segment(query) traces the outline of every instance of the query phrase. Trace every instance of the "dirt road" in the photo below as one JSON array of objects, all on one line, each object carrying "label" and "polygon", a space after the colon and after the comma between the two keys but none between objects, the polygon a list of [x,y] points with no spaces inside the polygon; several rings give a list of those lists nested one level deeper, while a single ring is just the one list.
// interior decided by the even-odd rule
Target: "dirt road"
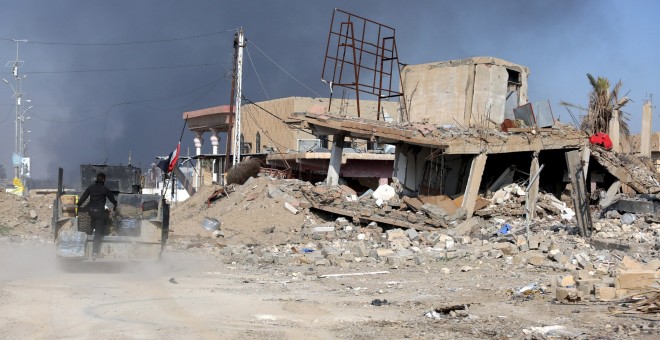
[{"label": "dirt road", "polygon": [[[514,298],[510,291],[527,283],[549,281],[552,273],[514,270],[512,266],[498,262],[467,263],[461,260],[430,263],[426,265],[392,268],[379,264],[354,263],[347,267],[328,267],[309,265],[238,265],[230,263],[215,250],[198,248],[168,252],[161,263],[148,265],[117,266],[93,264],[71,273],[58,271],[53,254],[53,245],[46,241],[14,242],[4,238],[0,248],[0,339],[46,338],[119,339],[316,338],[461,338],[523,337],[535,326],[562,326],[561,334],[573,337],[654,337],[658,335],[657,323],[639,318],[622,318],[607,314],[607,304],[558,305],[552,302],[554,294],[538,295],[523,299]],[[469,303],[468,311],[431,318],[424,315],[432,309]],[[325,274],[352,274],[384,271],[380,274],[319,278]]]}]

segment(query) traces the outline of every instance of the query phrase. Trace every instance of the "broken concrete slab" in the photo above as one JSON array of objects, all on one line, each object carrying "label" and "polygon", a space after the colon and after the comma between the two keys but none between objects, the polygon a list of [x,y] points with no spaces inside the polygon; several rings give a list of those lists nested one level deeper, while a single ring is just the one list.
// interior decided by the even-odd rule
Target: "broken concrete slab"
[{"label": "broken concrete slab", "polygon": [[289,211],[295,215],[296,214],[299,212],[298,209],[288,202],[285,202],[284,207]]},{"label": "broken concrete slab", "polygon": [[437,219],[442,219],[449,215],[447,211],[443,210],[441,207],[434,205],[426,203],[421,206],[421,210],[432,218]]},{"label": "broken concrete slab", "polygon": [[459,206],[456,205],[452,199],[445,195],[439,195],[435,196],[420,196],[419,198],[423,203],[437,206],[441,209],[446,212],[446,215],[453,215],[456,211]]},{"label": "broken concrete slab", "polygon": [[621,188],[621,181],[617,180],[611,185],[610,186],[606,192],[605,197],[603,197],[599,203],[600,207],[603,208],[608,206],[613,203],[615,198],[617,194]]},{"label": "broken concrete slab", "polygon": [[[660,183],[657,179],[657,175],[654,170],[650,169],[639,157],[620,155],[597,146],[591,146],[591,153],[596,160],[621,182],[627,185],[639,193],[646,194],[654,194],[660,192]],[[625,157],[625,160],[620,158]]]},{"label": "broken concrete slab", "polygon": [[462,236],[468,235],[472,232],[473,228],[477,227],[479,224],[479,219],[475,217],[466,220],[462,222],[457,226],[450,231],[453,235]]},{"label": "broken concrete slab", "polygon": [[616,209],[620,212],[628,212],[638,214],[655,214],[656,212],[660,212],[660,202],[656,201],[647,201],[635,200],[619,199],[616,204]]},{"label": "broken concrete slab", "polygon": [[615,280],[615,288],[620,289],[637,290],[641,290],[650,288],[660,277],[660,271],[648,270],[633,270],[619,273]]}]

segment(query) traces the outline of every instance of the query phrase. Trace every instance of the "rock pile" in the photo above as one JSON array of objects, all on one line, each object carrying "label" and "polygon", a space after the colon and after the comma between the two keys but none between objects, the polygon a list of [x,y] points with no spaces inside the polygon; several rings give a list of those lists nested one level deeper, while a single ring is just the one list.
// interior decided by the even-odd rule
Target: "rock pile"
[{"label": "rock pile", "polygon": [[12,236],[33,235],[47,235],[50,231],[50,223],[52,216],[52,204],[54,196],[50,195],[34,195],[26,198],[3,192],[0,192],[0,235]]},{"label": "rock pile", "polygon": [[625,254],[614,266],[601,265],[598,269],[593,264],[585,264],[582,268],[571,275],[559,276],[557,280],[556,299],[560,302],[595,301],[612,301],[639,296],[659,290],[658,280],[660,279],[660,259],[655,258],[646,263],[642,264]]},{"label": "rock pile", "polygon": [[[525,208],[526,192],[521,186],[515,183],[512,183],[501,188],[493,193],[489,200],[490,204],[486,207],[475,212],[475,215],[487,217],[510,216],[520,216],[525,215]],[[563,220],[570,221],[574,219],[575,213],[564,201],[557,199],[554,195],[546,193],[540,193],[536,205],[535,215],[541,217],[547,216],[552,217],[561,217]]]},{"label": "rock pile", "polygon": [[[206,200],[199,199],[206,206],[195,211],[195,216],[211,216],[222,222],[221,231],[214,236],[197,226],[197,233],[206,233],[207,238],[171,240],[169,247],[215,249],[226,262],[247,265],[322,266],[354,267],[362,264],[395,268],[459,259],[475,262],[482,260],[496,260],[513,269],[537,269],[558,275],[559,279],[545,282],[529,292],[545,291],[551,286],[558,301],[567,302],[603,300],[622,297],[636,291],[630,282],[640,279],[657,278],[657,255],[654,249],[659,227],[638,218],[632,225],[617,226],[621,219],[609,212],[609,217],[598,219],[598,211],[594,214],[596,230],[593,236],[598,242],[580,237],[573,223],[571,211],[564,203],[550,195],[540,195],[541,214],[533,221],[530,236],[525,235],[525,218],[504,215],[488,218],[477,216],[463,221],[449,220],[448,206],[438,215],[443,222],[436,227],[431,222],[434,210],[422,207],[430,204],[395,195],[385,200],[371,192],[360,195],[347,186],[330,187],[297,180],[276,180],[264,177],[250,179],[207,207]],[[506,195],[492,199],[491,207],[506,204],[521,204],[519,188],[512,186],[504,189]],[[622,271],[617,269],[617,264],[629,262],[634,255],[643,268]],[[613,251],[624,239],[638,244]],[[242,216],[244,223],[239,226],[237,216]],[[400,227],[390,221],[406,224]],[[436,202],[447,203],[444,197]],[[616,244],[607,239],[618,239]],[[412,223],[411,215],[418,219]],[[472,269],[465,265],[465,271]]]}]

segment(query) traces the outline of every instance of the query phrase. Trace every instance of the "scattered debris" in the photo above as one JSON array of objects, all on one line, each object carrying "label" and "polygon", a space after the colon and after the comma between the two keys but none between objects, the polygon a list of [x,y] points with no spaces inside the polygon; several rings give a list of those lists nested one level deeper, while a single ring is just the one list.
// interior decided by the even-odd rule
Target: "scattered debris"
[{"label": "scattered debris", "polygon": [[381,306],[391,304],[385,299],[382,300],[378,299],[373,299],[371,303],[372,306]]},{"label": "scattered debris", "polygon": [[463,304],[459,305],[455,305],[444,307],[434,309],[424,314],[426,317],[431,318],[437,319],[441,319],[448,316],[453,318],[460,317],[468,317],[469,315],[468,310],[469,304]]},{"label": "scattered debris", "polygon": [[214,218],[209,217],[205,217],[203,220],[202,225],[203,228],[210,231],[216,231],[219,229],[220,225],[220,221]]},{"label": "scattered debris", "polygon": [[367,272],[353,273],[349,273],[331,274],[319,275],[318,278],[328,278],[335,277],[354,276],[375,275],[385,274],[389,274],[391,272],[387,271],[376,271],[374,272]]}]

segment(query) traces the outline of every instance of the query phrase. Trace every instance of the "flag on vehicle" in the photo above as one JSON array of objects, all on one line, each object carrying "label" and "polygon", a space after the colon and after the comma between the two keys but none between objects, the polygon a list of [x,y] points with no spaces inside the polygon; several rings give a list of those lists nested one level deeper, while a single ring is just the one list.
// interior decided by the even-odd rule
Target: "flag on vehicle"
[{"label": "flag on vehicle", "polygon": [[162,159],[157,165],[163,172],[167,173],[172,172],[178,161],[180,149],[180,142],[179,142],[176,148],[170,153],[166,159]]}]

